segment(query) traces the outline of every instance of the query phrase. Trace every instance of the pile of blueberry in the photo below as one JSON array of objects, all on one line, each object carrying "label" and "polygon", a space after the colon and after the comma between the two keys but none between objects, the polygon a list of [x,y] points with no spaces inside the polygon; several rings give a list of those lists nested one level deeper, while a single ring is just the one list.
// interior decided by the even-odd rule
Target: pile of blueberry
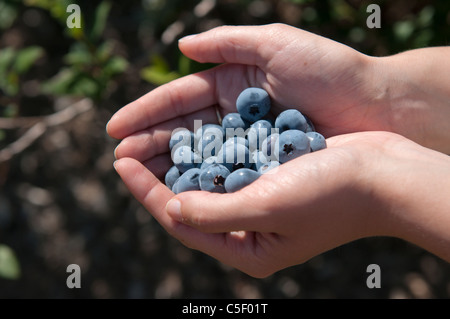
[{"label": "pile of blueberry", "polygon": [[258,179],[261,174],[266,174],[281,164],[305,154],[326,148],[326,139],[316,131],[311,121],[304,115],[296,109],[288,109],[279,114],[273,122],[267,116],[271,106],[270,97],[266,91],[260,88],[250,87],[241,92],[236,102],[237,113],[228,113],[222,120],[221,125],[215,124],[206,124],[202,125],[201,121],[194,121],[194,132],[182,127],[173,131],[169,144],[172,160],[174,164],[165,175],[165,183],[176,194],[186,191],[199,190],[221,193],[230,193],[238,190]]}]

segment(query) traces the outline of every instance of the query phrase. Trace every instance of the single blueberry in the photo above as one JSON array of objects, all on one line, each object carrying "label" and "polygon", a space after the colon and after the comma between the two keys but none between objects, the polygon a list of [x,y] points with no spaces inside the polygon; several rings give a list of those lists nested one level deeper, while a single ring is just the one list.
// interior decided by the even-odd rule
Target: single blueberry
[{"label": "single blueberry", "polygon": [[253,123],[261,119],[269,112],[271,105],[270,97],[267,92],[263,89],[254,87],[250,87],[242,91],[236,100],[236,104],[237,110],[243,119],[252,123]]},{"label": "single blueberry", "polygon": [[281,165],[280,164],[278,161],[271,161],[262,165],[258,170],[259,173],[262,174],[266,174],[273,169]]},{"label": "single blueberry", "polygon": [[251,153],[251,163],[253,163],[256,171],[259,171],[260,167],[268,163],[269,161],[262,151],[256,150]]},{"label": "single blueberry", "polygon": [[226,192],[224,184],[226,180],[230,173],[230,171],[224,166],[220,164],[213,164],[202,170],[200,174],[199,181],[200,189],[211,192],[220,193],[224,193]]},{"label": "single blueberry", "polygon": [[310,132],[315,132],[316,130],[314,125],[310,118],[303,114],[306,120],[307,124],[307,128],[305,132],[307,133]]},{"label": "single blueberry", "polygon": [[217,162],[223,165],[228,168],[232,172],[241,168],[251,168],[250,158],[250,154],[249,149],[245,146],[238,143],[234,143],[223,147],[222,148],[217,156],[218,160]]},{"label": "single blueberry", "polygon": [[201,156],[194,152],[192,150],[189,146],[180,146],[172,150],[172,160],[174,164],[181,173],[183,173],[192,168],[196,168],[201,164],[202,160]]},{"label": "single blueberry", "polygon": [[248,149],[249,145],[249,141],[243,137],[238,136],[234,136],[234,137],[227,139],[223,145],[223,147],[226,147],[230,145],[237,144],[241,144],[247,147]]},{"label": "single blueberry", "polygon": [[221,125],[215,124],[205,124],[201,126],[200,126],[195,133],[195,138],[198,139],[203,136],[213,134],[224,139],[225,135],[225,131],[222,127]]},{"label": "single blueberry", "polygon": [[181,175],[177,167],[176,166],[172,166],[167,172],[165,176],[165,183],[168,188],[172,189],[173,186],[175,182],[180,176]]},{"label": "single blueberry", "polygon": [[324,137],[324,136],[317,132],[307,132],[306,134],[309,139],[310,139],[310,143],[311,151],[317,151],[323,149],[325,149],[327,146],[326,140]]},{"label": "single blueberry", "polygon": [[223,117],[222,122],[222,127],[225,131],[229,128],[234,129],[241,128],[244,130],[248,128],[250,124],[245,120],[243,119],[239,113],[229,113]]},{"label": "single blueberry", "polygon": [[213,164],[216,164],[217,162],[217,158],[216,156],[213,156],[209,157],[205,159],[204,160],[201,165],[200,168],[202,170]]},{"label": "single blueberry", "polygon": [[243,168],[233,172],[226,178],[225,183],[225,188],[226,192],[231,193],[235,192],[241,189],[250,184],[259,178],[262,175],[256,171],[247,168]]},{"label": "single blueberry", "polygon": [[261,150],[263,153],[269,160],[274,161],[278,161],[279,151],[279,143],[278,145],[279,134],[277,133],[273,133],[265,139],[262,143],[261,148]]},{"label": "single blueberry", "polygon": [[280,134],[278,141],[279,145],[279,162],[284,163],[288,161],[310,152],[310,140],[303,131],[297,130],[287,130]]},{"label": "single blueberry", "polygon": [[199,178],[201,171],[199,168],[191,168],[181,175],[174,185],[174,189],[173,190],[176,194],[187,191],[200,190],[199,182]]},{"label": "single blueberry", "polygon": [[278,115],[275,121],[275,128],[279,129],[280,134],[285,131],[290,130],[300,130],[306,132],[308,126],[306,119],[301,112],[295,109],[289,109],[284,111]]},{"label": "single blueberry", "polygon": [[169,147],[171,151],[175,148],[179,147],[180,146],[188,146],[192,149],[194,148],[194,144],[195,140],[194,133],[184,128],[178,128],[173,131],[169,142]]},{"label": "single blueberry", "polygon": [[253,151],[257,149],[261,149],[261,145],[264,140],[269,136],[271,135],[272,127],[271,123],[269,121],[265,120],[258,120],[249,127],[247,134],[247,138],[249,142],[249,151]]},{"label": "single blueberry", "polygon": [[208,158],[212,156],[216,156],[222,147],[223,143],[223,138],[221,134],[215,135],[217,134],[208,134],[211,132],[207,132],[209,133],[206,133],[199,139],[197,149],[198,147],[198,151],[202,156],[204,159]]}]

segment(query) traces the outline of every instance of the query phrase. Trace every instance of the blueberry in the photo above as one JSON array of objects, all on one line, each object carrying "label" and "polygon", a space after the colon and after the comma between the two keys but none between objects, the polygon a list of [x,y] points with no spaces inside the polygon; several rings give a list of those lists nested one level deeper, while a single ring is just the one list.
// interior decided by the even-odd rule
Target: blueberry
[{"label": "blueberry", "polygon": [[218,160],[218,163],[222,164],[226,167],[232,172],[238,169],[243,168],[250,168],[251,166],[249,149],[246,146],[236,143],[222,147],[222,148],[217,156]]},{"label": "blueberry", "polygon": [[199,168],[191,168],[181,175],[174,185],[174,186],[172,191],[176,193],[176,194],[187,191],[200,190],[199,182],[199,178],[201,171]]},{"label": "blueberry", "polygon": [[288,161],[310,152],[310,141],[306,134],[302,131],[298,130],[287,130],[280,134],[278,141],[279,145],[279,162],[284,163]]},{"label": "blueberry", "polygon": [[179,182],[180,178],[178,178],[173,185],[171,189],[173,193],[174,192],[176,194],[180,193],[178,191],[178,180]]},{"label": "blueberry", "polygon": [[165,183],[168,188],[172,189],[173,186],[175,182],[180,176],[181,175],[177,167],[176,166],[172,166],[167,172],[165,176]]},{"label": "blueberry", "polygon": [[261,119],[269,112],[271,105],[270,98],[267,92],[263,89],[254,87],[250,87],[242,91],[236,100],[236,104],[237,110],[243,119],[252,123],[253,123]]},{"label": "blueberry", "polygon": [[189,146],[192,150],[194,147],[194,143],[195,139],[194,137],[194,133],[184,128],[180,128],[173,131],[169,142],[169,147],[171,151],[175,148],[181,146]]},{"label": "blueberry", "polygon": [[172,160],[174,164],[181,173],[183,173],[192,168],[198,167],[202,161],[201,156],[194,152],[192,150],[189,146],[181,146],[173,149],[172,152]]},{"label": "blueberry", "polygon": [[239,113],[229,113],[223,117],[222,122],[222,127],[225,131],[228,128],[236,129],[237,128],[241,128],[245,131],[249,126],[250,125],[247,121],[243,119]]},{"label": "blueberry", "polygon": [[201,165],[200,168],[202,170],[213,164],[216,164],[217,162],[217,158],[216,156],[213,156],[209,157],[205,159],[204,160]]},{"label": "blueberry", "polygon": [[223,140],[225,134],[225,130],[220,125],[216,124],[205,124],[200,127],[199,127],[195,133],[195,138],[198,139],[203,136],[213,134],[217,136],[221,136]]},{"label": "blueberry", "polygon": [[278,161],[279,151],[279,146],[278,142],[279,134],[277,133],[273,133],[265,139],[262,143],[261,146],[261,150],[266,157],[270,160],[272,161],[274,160]]},{"label": "blueberry", "polygon": [[324,136],[317,132],[307,132],[306,134],[307,136],[310,140],[310,147],[312,152],[317,151],[323,149],[324,149],[327,147],[326,140],[324,137]]},{"label": "blueberry", "polygon": [[280,134],[285,131],[290,130],[300,130],[306,132],[308,127],[306,119],[301,112],[295,109],[290,109],[284,111],[278,115],[275,121],[275,128],[279,129]]},{"label": "blueberry", "polygon": [[262,151],[256,150],[251,153],[251,161],[254,165],[255,170],[258,171],[259,171],[260,167],[269,162],[265,155],[264,155]]},{"label": "blueberry", "polygon": [[230,171],[224,166],[220,164],[212,164],[205,169],[201,170],[199,181],[200,189],[211,192],[220,193],[224,193],[226,192],[224,184],[226,180],[230,173]]},{"label": "blueberry", "polygon": [[256,149],[260,149],[262,143],[267,137],[271,135],[271,132],[272,126],[270,122],[266,120],[259,120],[257,121],[251,125],[248,131],[247,136],[249,143],[249,147],[250,151],[252,151]]},{"label": "blueberry", "polygon": [[226,140],[224,144],[223,143],[223,147],[226,147],[230,145],[237,144],[241,144],[247,147],[248,149],[249,145],[249,141],[243,137],[238,136],[234,136]]},{"label": "blueberry", "polygon": [[261,174],[265,174],[274,168],[278,167],[281,164],[277,161],[271,161],[262,165],[258,170],[259,173]]},{"label": "blueberry", "polygon": [[256,171],[247,168],[243,168],[233,172],[226,178],[225,183],[225,188],[226,192],[230,193],[235,192],[241,189],[250,184],[259,178],[261,174]]},{"label": "blueberry", "polygon": [[210,132],[207,132],[199,139],[197,147],[198,151],[202,156],[205,159],[212,156],[216,156],[222,147],[223,143],[223,137],[221,134],[215,135],[217,134],[210,134]]},{"label": "blueberry", "polygon": [[314,125],[310,118],[303,114],[306,120],[307,124],[307,128],[305,132],[307,133],[310,132],[315,132],[316,130]]}]

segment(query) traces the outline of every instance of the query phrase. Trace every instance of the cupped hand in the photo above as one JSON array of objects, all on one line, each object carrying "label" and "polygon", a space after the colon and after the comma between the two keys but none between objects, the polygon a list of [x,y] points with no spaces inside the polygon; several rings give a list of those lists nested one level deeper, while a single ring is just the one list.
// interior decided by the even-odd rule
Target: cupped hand
[{"label": "cupped hand", "polygon": [[[450,221],[450,215],[441,213],[447,209],[445,205],[439,208],[429,203],[444,201],[447,195],[445,190],[450,186],[441,176],[450,173],[450,162],[445,155],[425,148],[396,134],[383,132],[366,132],[338,136],[328,139],[329,148],[302,156],[282,165],[271,173],[266,173],[253,183],[237,192],[228,194],[218,194],[199,191],[181,193],[176,196],[139,162],[130,158],[121,158],[115,165],[117,171],[133,194],[170,234],[190,248],[196,249],[255,277],[264,277],[284,268],[304,262],[317,255],[340,245],[363,237],[384,235],[402,238],[424,247],[449,260],[450,256],[448,249],[450,241],[446,226]],[[417,196],[411,197],[413,190]]]},{"label": "cupped hand", "polygon": [[[344,45],[298,29],[279,24],[265,26],[221,27],[180,41],[179,47],[185,55],[201,62],[224,63],[218,67],[181,78],[159,87],[118,111],[108,123],[107,130],[111,137],[123,140],[115,150],[115,168],[132,193],[169,233],[188,246],[202,251],[224,262],[255,276],[264,276],[285,267],[303,262],[320,253],[344,243],[361,237],[383,234],[401,237],[423,246],[450,260],[448,248],[450,241],[443,226],[448,215],[439,213],[439,208],[411,197],[407,188],[398,186],[398,167],[402,167],[399,180],[414,184],[415,192],[445,201],[441,191],[449,187],[441,177],[448,173],[448,157],[442,158],[437,154],[393,133],[370,132],[335,136],[339,134],[371,130],[393,130],[389,113],[380,101],[385,93],[375,85],[372,59]],[[166,211],[167,204],[174,195],[161,181],[171,162],[168,144],[172,130],[179,127],[193,128],[194,120],[201,120],[205,123],[217,123],[216,109],[223,115],[236,111],[235,101],[241,90],[252,86],[265,88],[273,99],[272,115],[288,108],[297,108],[312,119],[318,131],[328,138],[328,149],[306,155],[281,166],[276,175],[267,174],[243,190],[233,194],[213,194],[202,192],[188,192],[176,196],[181,204],[182,217],[174,213],[177,201],[172,201]],[[435,209],[436,221],[428,221],[421,231],[428,231],[428,237],[414,232],[422,219],[423,203]]]},{"label": "cupped hand", "polygon": [[139,131],[148,129],[167,121],[172,121],[169,126],[174,128],[178,125],[190,126],[193,119],[214,120],[214,106],[218,106],[222,116],[230,112],[236,112],[235,100],[243,89],[252,86],[261,87],[268,91],[273,101],[272,115],[276,115],[286,108],[296,108],[308,115],[317,126],[318,131],[327,136],[357,131],[375,129],[380,130],[387,126],[386,114],[382,108],[374,106],[373,96],[377,94],[373,84],[372,67],[370,58],[344,45],[323,37],[286,25],[276,24],[261,26],[219,27],[204,33],[180,39],[179,46],[182,52],[188,57],[201,62],[223,63],[223,65],[207,71],[187,76],[160,87],[120,110],[112,119],[108,125],[108,133],[119,140]]}]

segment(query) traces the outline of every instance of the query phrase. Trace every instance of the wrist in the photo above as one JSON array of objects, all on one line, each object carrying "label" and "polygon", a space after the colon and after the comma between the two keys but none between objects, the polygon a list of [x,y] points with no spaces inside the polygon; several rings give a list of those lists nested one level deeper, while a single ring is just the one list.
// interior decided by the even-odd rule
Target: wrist
[{"label": "wrist", "polygon": [[373,235],[397,237],[419,246],[445,259],[450,261],[450,234],[447,229],[450,224],[450,203],[448,199],[448,191],[450,187],[450,179],[444,177],[450,175],[450,157],[438,152],[420,146],[407,140],[401,141],[401,137],[385,141],[390,151],[378,160],[373,160],[371,176],[375,181],[373,191],[378,203],[376,215],[373,219]]},{"label": "wrist", "polygon": [[444,78],[442,74],[448,67],[435,62],[443,59],[438,56],[442,53],[426,49],[410,51],[387,57],[371,57],[371,70],[370,74],[372,86],[372,94],[371,101],[376,103],[383,112],[385,124],[381,128],[404,136],[422,145],[445,153],[450,155],[450,120],[450,90],[447,85],[443,85]]}]

